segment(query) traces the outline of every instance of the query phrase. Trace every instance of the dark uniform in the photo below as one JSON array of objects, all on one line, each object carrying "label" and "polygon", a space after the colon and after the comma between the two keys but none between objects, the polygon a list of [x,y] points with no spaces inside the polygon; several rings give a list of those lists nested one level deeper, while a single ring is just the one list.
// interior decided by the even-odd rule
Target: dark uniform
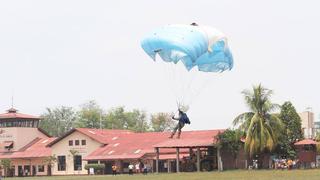
[{"label": "dark uniform", "polygon": [[178,134],[177,138],[180,138],[181,133],[181,129],[184,127],[185,123],[191,124],[190,123],[190,122],[186,114],[180,110],[179,111],[179,117],[177,118],[176,119],[173,115],[172,119],[180,121],[178,123],[173,130],[173,131],[170,137],[168,138],[173,138],[173,137],[178,129]]}]

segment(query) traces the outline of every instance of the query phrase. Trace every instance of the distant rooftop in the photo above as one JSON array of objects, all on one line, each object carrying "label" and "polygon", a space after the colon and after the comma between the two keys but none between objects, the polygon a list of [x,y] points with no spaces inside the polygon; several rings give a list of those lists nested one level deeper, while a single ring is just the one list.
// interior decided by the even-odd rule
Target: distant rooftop
[{"label": "distant rooftop", "polygon": [[8,111],[7,109],[7,113],[0,114],[0,127],[21,127],[34,128],[38,128],[39,124],[39,121],[40,117],[19,113],[17,113],[18,110],[12,107]]},{"label": "distant rooftop", "polygon": [[40,119],[40,117],[26,114],[18,113],[18,110],[14,108],[11,108],[7,110],[7,113],[0,114],[0,120],[3,119]]}]

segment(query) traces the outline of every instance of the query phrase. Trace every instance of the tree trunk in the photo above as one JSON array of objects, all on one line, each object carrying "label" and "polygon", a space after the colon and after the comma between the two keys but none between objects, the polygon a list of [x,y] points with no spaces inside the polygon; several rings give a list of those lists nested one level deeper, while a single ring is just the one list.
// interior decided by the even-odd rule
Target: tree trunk
[{"label": "tree trunk", "polygon": [[261,153],[258,158],[258,169],[263,169],[264,161],[265,154],[263,153]]}]

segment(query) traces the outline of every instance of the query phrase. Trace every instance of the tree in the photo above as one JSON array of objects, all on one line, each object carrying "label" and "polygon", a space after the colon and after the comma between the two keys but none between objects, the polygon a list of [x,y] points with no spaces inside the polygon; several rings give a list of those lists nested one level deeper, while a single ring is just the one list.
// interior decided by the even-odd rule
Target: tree
[{"label": "tree", "polygon": [[[100,121],[103,121],[103,111],[101,107],[96,103],[97,102],[92,100],[88,102],[83,104],[80,107],[82,108],[77,112],[78,118],[77,127],[94,128],[100,128],[100,125],[102,126],[104,124]],[[104,127],[101,127],[102,128]]]},{"label": "tree", "polygon": [[124,129],[125,125],[127,121],[126,113],[125,112],[124,107],[120,106],[122,107],[118,107],[110,109],[107,113],[105,117],[104,126],[108,129]]},{"label": "tree", "polygon": [[217,138],[217,142],[218,148],[220,148],[224,149],[224,152],[230,153],[234,160],[235,160],[234,167],[235,169],[237,166],[237,157],[240,149],[243,145],[242,141],[241,143],[241,138],[242,132],[238,131],[240,130],[234,130],[228,129],[222,133],[219,133],[216,138]]},{"label": "tree", "polygon": [[172,121],[171,117],[173,116],[169,113],[156,113],[151,115],[151,126],[153,131],[157,132],[170,131],[174,128],[175,124],[174,121]]},{"label": "tree", "polygon": [[69,150],[71,156],[74,166],[74,170],[78,170],[78,167],[76,167],[75,158],[75,156],[79,155],[79,151],[71,149],[72,150]]},{"label": "tree", "polygon": [[149,130],[149,125],[146,117],[147,117],[145,112],[137,109],[132,110],[134,111],[128,112],[126,114],[128,117],[128,129],[132,130],[136,132],[145,132]]},{"label": "tree", "polygon": [[57,162],[57,159],[55,155],[50,155],[52,156],[49,156],[44,159],[44,163],[48,166],[48,171],[47,171],[49,176],[53,175],[52,174],[52,173],[51,169],[53,165]]},{"label": "tree", "polygon": [[46,108],[46,112],[41,115],[41,118],[40,127],[51,135],[53,136],[57,136],[57,137],[62,135],[74,127],[76,120],[76,113],[72,107],[60,106],[62,107],[52,108]]},{"label": "tree", "polygon": [[228,129],[222,133],[218,134],[218,145],[225,149],[227,149],[231,154],[234,158],[234,160],[237,156],[240,149],[242,145],[241,138],[241,132],[238,130],[232,130]]},{"label": "tree", "polygon": [[284,130],[280,132],[279,143],[276,150],[277,154],[291,158],[295,158],[296,154],[295,150],[294,145],[295,142],[300,140],[303,139],[303,133],[301,127],[301,119],[291,102],[285,102],[281,107],[281,111],[279,117],[281,119],[284,126]]},{"label": "tree", "polygon": [[7,176],[8,176],[8,171],[11,167],[11,160],[9,159],[2,159],[1,162],[0,161],[2,168],[3,166],[4,171],[4,175]]},{"label": "tree", "polygon": [[233,123],[235,126],[238,125],[239,130],[244,131],[246,136],[244,148],[251,158],[254,155],[261,154],[267,151],[271,151],[277,146],[279,134],[282,128],[282,124],[280,119],[274,114],[271,113],[279,107],[277,104],[271,103],[270,98],[272,94],[272,91],[265,88],[260,85],[253,87],[253,91],[245,90],[242,92],[244,96],[247,105],[250,111],[241,114],[234,119]]},{"label": "tree", "polygon": [[104,124],[107,129],[125,129],[132,130],[138,132],[143,132],[148,131],[149,127],[145,112],[137,109],[135,109],[132,111],[125,111],[124,107],[122,106],[110,109],[106,114]]}]

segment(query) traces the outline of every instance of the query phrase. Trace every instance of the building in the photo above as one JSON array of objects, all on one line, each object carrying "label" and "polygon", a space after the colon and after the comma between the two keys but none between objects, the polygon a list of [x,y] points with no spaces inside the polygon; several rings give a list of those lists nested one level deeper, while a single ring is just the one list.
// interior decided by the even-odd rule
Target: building
[{"label": "building", "polygon": [[16,109],[11,108],[5,113],[0,115],[0,160],[10,159],[11,163],[11,168],[1,169],[2,175],[11,176],[59,175],[73,175],[88,174],[88,170],[85,169],[86,164],[104,164],[103,174],[112,174],[112,164],[117,165],[119,173],[128,173],[128,168],[129,164],[138,165],[140,168],[145,167],[151,172],[169,172],[192,171],[204,171],[240,168],[247,168],[248,163],[243,153],[236,158],[231,158],[229,150],[221,149],[217,145],[217,135],[225,130],[209,130],[183,131],[180,139],[169,139],[170,132],[152,132],[138,133],[127,130],[119,130],[76,128],[71,130],[59,138],[51,137],[45,132],[39,128],[40,117],[18,113]]},{"label": "building", "polygon": [[132,133],[131,131],[121,130],[107,130],[93,129],[81,128],[77,128],[69,131],[69,132],[53,141],[48,146],[51,150],[53,156],[57,157],[57,161],[52,167],[52,174],[55,175],[85,174],[89,173],[84,168],[87,163],[88,162],[84,159],[93,152],[102,147],[106,147],[112,142],[114,137],[124,137],[127,135]]},{"label": "building", "polygon": [[319,132],[320,134],[320,121],[318,121],[314,122],[314,124],[315,135],[316,137]]},{"label": "building", "polygon": [[[104,174],[111,174],[112,170],[111,168],[113,164],[116,164],[120,173],[128,173],[128,168],[129,164],[133,164],[142,163],[146,166],[150,167],[150,171],[155,172],[174,172],[184,170],[178,166],[183,164],[183,161],[195,155],[203,157],[201,159],[202,161],[206,155],[208,163],[210,162],[211,169],[218,169],[217,152],[214,147],[216,141],[214,137],[224,130],[185,131],[182,135],[181,139],[168,139],[170,132],[155,132],[137,133],[125,130],[106,130],[82,128],[77,128],[70,131],[62,137],[58,138],[47,145],[51,150],[52,155],[57,156],[57,161],[52,167],[52,174],[57,175],[84,174],[89,172],[84,168],[86,164],[105,164]],[[200,170],[200,158],[198,160],[198,170]]]},{"label": "building", "polygon": [[301,113],[299,113],[299,115],[301,119],[301,127],[304,134],[304,137],[307,138],[311,138],[315,137],[315,133],[314,120],[314,113],[310,111],[305,111]]},{"label": "building", "polygon": [[16,109],[12,108],[5,113],[0,114],[0,159],[10,159],[12,167],[5,171],[3,168],[0,173],[12,176],[18,176],[41,175],[47,175],[48,171],[48,167],[45,163],[44,159],[52,154],[51,153],[50,149],[45,146],[56,138],[51,137],[45,132],[38,127],[40,119],[39,117],[25,114],[18,113]]},{"label": "building", "polygon": [[317,159],[317,147],[316,147],[318,143],[310,139],[306,139],[299,141],[294,144],[296,148],[297,152],[297,156],[299,160],[299,166],[305,168],[314,168],[318,164]]}]

